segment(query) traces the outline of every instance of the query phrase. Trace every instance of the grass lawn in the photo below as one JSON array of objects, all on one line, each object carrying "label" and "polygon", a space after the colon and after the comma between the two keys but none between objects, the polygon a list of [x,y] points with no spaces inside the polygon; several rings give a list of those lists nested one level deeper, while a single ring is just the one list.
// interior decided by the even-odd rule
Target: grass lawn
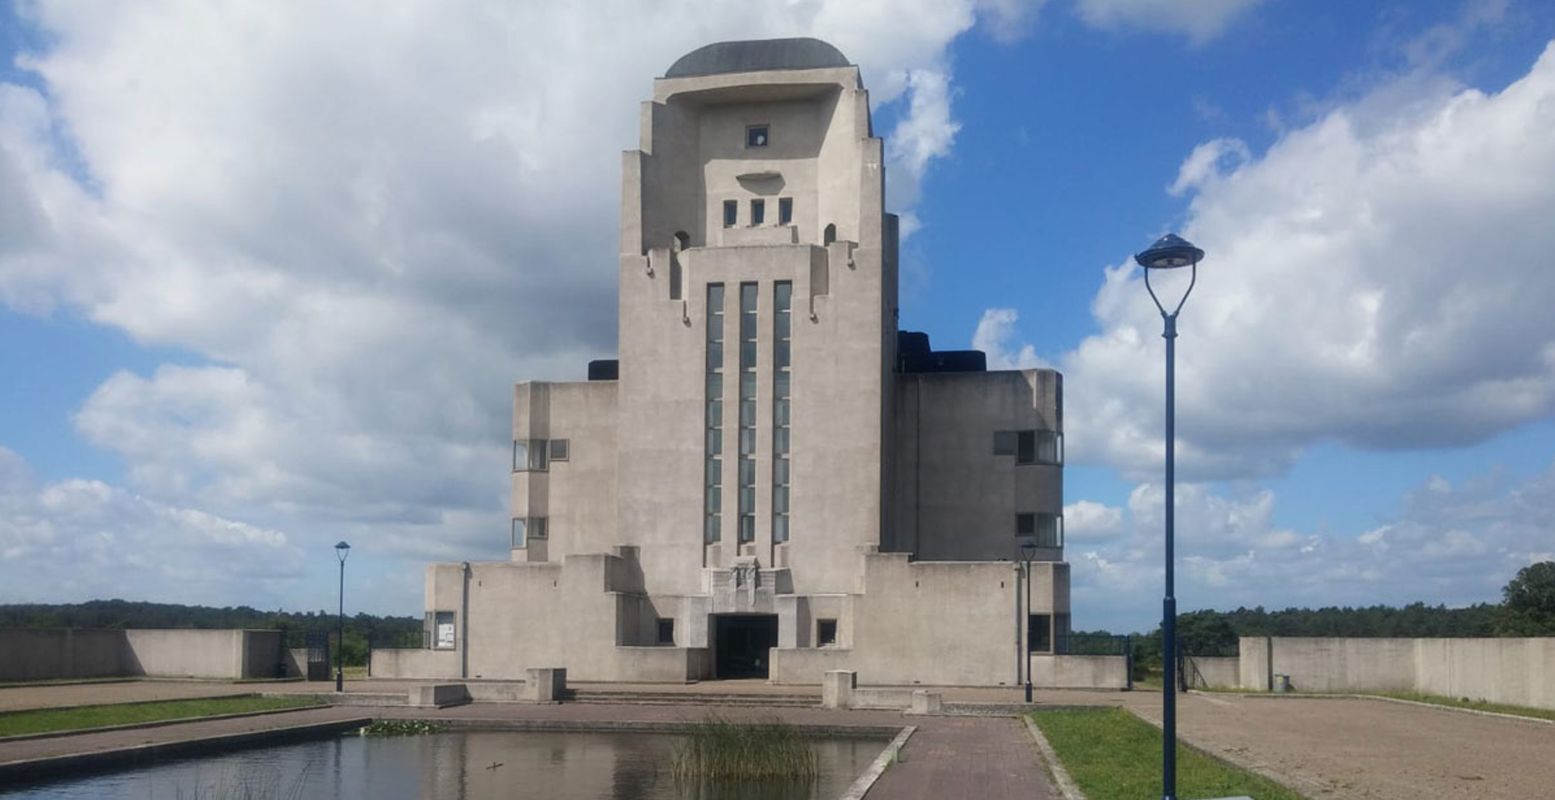
[{"label": "grass lawn", "polygon": [[1449,707],[1491,712],[1555,721],[1555,710],[1535,708],[1459,698],[1455,698],[1414,692],[1363,692],[1368,694]]},{"label": "grass lawn", "polygon": [[[1036,711],[1031,716],[1056,752],[1064,766],[1089,800],[1133,800],[1160,795],[1162,732],[1120,708]],[[1177,795],[1185,800],[1244,795],[1260,800],[1301,800],[1301,796],[1273,781],[1213,759],[1179,744],[1177,760]]]},{"label": "grass lawn", "polygon": [[118,725],[239,713],[308,707],[322,704],[312,698],[264,697],[250,695],[215,698],[88,706],[62,709],[45,709],[0,713],[0,736],[6,736],[72,730],[83,730]]}]

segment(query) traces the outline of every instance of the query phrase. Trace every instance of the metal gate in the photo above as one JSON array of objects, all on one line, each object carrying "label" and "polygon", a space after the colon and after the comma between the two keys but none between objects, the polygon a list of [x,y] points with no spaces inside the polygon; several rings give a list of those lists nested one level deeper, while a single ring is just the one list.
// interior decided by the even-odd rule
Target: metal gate
[{"label": "metal gate", "polygon": [[307,681],[326,681],[331,678],[330,669],[330,656],[329,635],[328,631],[308,631],[307,636]]}]

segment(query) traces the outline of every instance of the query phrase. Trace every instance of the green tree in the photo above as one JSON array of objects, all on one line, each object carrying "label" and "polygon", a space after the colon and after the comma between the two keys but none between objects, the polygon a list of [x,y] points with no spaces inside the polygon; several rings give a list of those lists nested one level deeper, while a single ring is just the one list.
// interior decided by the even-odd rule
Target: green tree
[{"label": "green tree", "polygon": [[1555,561],[1544,561],[1525,566],[1503,589],[1503,602],[1500,616],[1497,622],[1497,632],[1503,635],[1535,636],[1555,634]]}]

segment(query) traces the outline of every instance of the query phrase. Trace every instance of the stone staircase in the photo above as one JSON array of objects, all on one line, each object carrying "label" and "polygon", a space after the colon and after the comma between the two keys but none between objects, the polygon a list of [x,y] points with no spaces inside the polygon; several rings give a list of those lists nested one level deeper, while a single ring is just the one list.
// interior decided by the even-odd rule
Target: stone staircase
[{"label": "stone staircase", "polygon": [[564,702],[586,704],[640,705],[665,706],[716,706],[750,708],[819,708],[820,698],[814,695],[797,694],[682,692],[660,691],[628,691],[601,689],[570,689],[564,697]]}]

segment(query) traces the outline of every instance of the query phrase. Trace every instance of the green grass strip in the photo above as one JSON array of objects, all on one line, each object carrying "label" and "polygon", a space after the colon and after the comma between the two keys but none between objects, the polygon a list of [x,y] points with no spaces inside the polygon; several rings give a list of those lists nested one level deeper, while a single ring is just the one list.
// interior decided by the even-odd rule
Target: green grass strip
[{"label": "green grass strip", "polygon": [[263,697],[243,696],[88,706],[57,709],[41,709],[0,713],[0,736],[84,730],[113,726],[241,713],[290,709],[322,705],[316,699],[305,697]]},{"label": "green grass strip", "polygon": [[[1162,739],[1161,731],[1120,708],[1037,711],[1031,715],[1065,767],[1088,800],[1133,800],[1160,795]],[[1258,800],[1302,800],[1301,796],[1273,781],[1219,761],[1179,744],[1177,760],[1177,795],[1183,798],[1206,798],[1246,795]]]},{"label": "green grass strip", "polygon": [[1465,698],[1455,698],[1415,692],[1364,692],[1361,693],[1447,707],[1489,712],[1555,721],[1555,710],[1496,703]]}]

